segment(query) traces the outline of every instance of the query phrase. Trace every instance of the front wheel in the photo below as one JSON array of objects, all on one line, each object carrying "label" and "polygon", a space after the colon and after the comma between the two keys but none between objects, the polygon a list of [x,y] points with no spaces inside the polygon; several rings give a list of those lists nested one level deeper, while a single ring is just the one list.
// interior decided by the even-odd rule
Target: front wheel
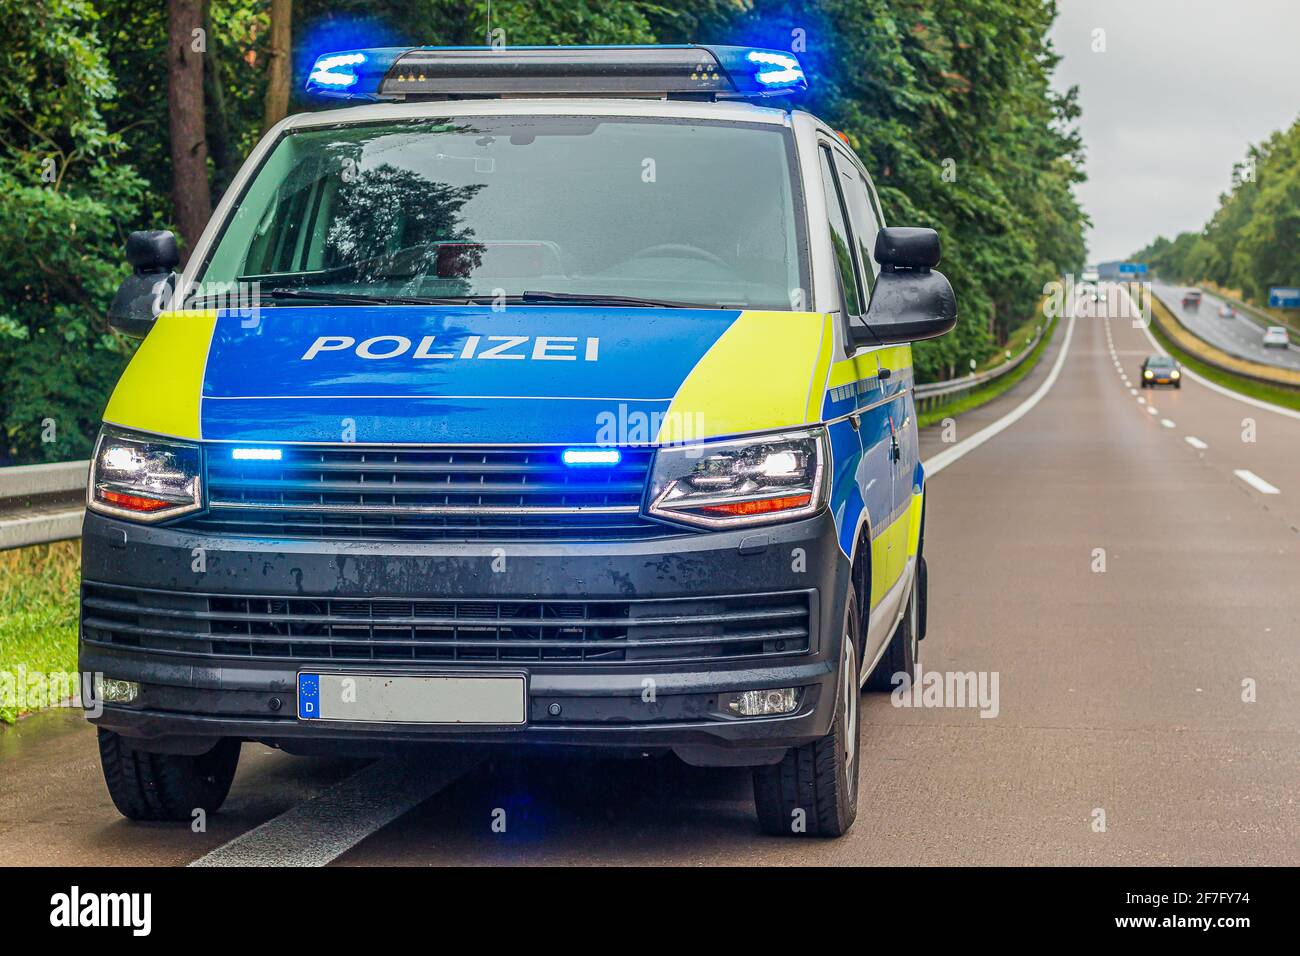
[{"label": "front wheel", "polygon": [[196,756],[154,753],[135,749],[128,740],[115,733],[100,728],[98,738],[103,773],[113,803],[123,816],[135,821],[191,821],[197,809],[207,813],[216,812],[224,802],[234,777],[240,753],[240,740],[223,737],[210,752]]},{"label": "front wheel", "polygon": [[819,740],[790,750],[779,764],[754,768],[753,783],[756,809],[761,829],[770,835],[839,837],[848,831],[856,817],[859,767],[859,661],[857,641],[860,631],[856,596],[850,587],[847,597],[839,671],[835,695],[835,714],[829,734]]}]

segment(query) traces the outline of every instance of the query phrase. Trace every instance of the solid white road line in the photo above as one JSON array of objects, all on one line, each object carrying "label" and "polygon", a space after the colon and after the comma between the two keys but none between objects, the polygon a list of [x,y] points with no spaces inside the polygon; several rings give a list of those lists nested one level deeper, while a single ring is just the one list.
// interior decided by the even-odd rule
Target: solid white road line
[{"label": "solid white road line", "polygon": [[481,762],[482,755],[448,750],[446,756],[432,759],[426,754],[387,758],[368,765],[311,800],[298,805],[206,854],[189,865],[196,867],[259,866],[288,866],[317,867],[326,865],[375,832],[405,814]]},{"label": "solid white road line", "polygon": [[1251,471],[1244,469],[1237,469],[1233,473],[1237,477],[1263,494],[1280,494],[1280,490]]},{"label": "solid white road line", "polygon": [[[1189,378],[1210,389],[1221,394],[1247,404],[1300,420],[1300,411],[1283,407],[1247,396],[1208,380],[1193,370],[1180,365],[1183,378]],[[1168,354],[1152,334],[1146,324],[1142,323],[1139,327],[1159,354]],[[1129,295],[1131,303],[1133,297],[1124,289],[1125,295]],[[1132,307],[1137,310],[1136,302]]]},{"label": "solid white road line", "polygon": [[1188,435],[1190,436],[1185,436],[1185,442],[1197,450],[1205,450],[1209,447],[1207,444],[1198,438]]},{"label": "solid white road line", "polygon": [[1056,361],[1048,375],[1035,392],[1019,405],[1002,417],[964,440],[922,462],[927,477],[931,477],[1008,428],[1036,406],[1056,382],[1068,354],[1076,319],[1072,312]]}]

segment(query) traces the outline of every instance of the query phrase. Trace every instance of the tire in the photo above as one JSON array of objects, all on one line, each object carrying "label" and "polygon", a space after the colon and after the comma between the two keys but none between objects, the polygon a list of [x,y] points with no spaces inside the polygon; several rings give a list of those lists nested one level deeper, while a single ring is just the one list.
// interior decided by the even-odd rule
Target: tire
[{"label": "tire", "polygon": [[839,837],[848,831],[856,818],[860,759],[859,673],[860,665],[858,640],[861,634],[856,596],[851,586],[848,593],[833,723],[828,734],[821,739],[790,750],[779,764],[753,768],[753,785],[756,811],[761,829],[770,835]]},{"label": "tire", "polygon": [[920,564],[918,555],[917,571],[914,575],[913,583],[906,610],[881,658],[867,680],[865,686],[866,690],[890,692],[894,689],[893,677],[899,673],[905,673],[910,681],[914,681],[918,672],[920,635],[918,597],[918,584],[920,576]]},{"label": "tire", "polygon": [[133,748],[127,739],[113,732],[100,729],[97,734],[104,777],[114,805],[124,817],[137,821],[191,821],[195,810],[201,809],[206,813],[215,813],[225,801],[234,777],[240,753],[240,740],[225,737],[208,753],[196,756],[152,753]]}]

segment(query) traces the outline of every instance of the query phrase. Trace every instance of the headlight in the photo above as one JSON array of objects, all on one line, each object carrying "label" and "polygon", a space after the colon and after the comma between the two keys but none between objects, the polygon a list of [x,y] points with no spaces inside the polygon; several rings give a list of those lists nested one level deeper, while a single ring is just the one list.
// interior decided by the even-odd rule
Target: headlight
[{"label": "headlight", "polygon": [[1148,369],[1149,370],[1144,370],[1143,374],[1144,378],[1150,378],[1154,377],[1154,373]]},{"label": "headlight", "polygon": [[1171,371],[1171,378],[1176,379],[1180,378],[1180,374],[1179,370],[1175,369]]},{"label": "headlight", "polygon": [[734,440],[660,449],[656,455],[651,481],[648,512],[655,517],[706,527],[720,528],[790,519],[813,514],[823,505],[827,456],[825,429],[771,434]]},{"label": "headlight", "polygon": [[106,514],[153,522],[197,510],[201,507],[200,473],[201,473],[199,446],[163,439],[131,435],[106,427],[99,438],[91,466],[87,504],[90,509]]}]

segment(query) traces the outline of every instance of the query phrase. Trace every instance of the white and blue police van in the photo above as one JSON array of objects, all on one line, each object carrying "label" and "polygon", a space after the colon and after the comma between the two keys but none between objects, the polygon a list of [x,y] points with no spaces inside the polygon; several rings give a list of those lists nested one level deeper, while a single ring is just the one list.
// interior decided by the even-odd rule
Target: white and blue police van
[{"label": "white and blue police van", "polygon": [[116,807],[131,820],[182,820],[223,804],[245,740],[300,754],[369,755],[432,744],[670,754],[696,766],[752,767],[758,821],[766,832],[842,835],[856,818],[860,692],[914,672],[926,617],[924,473],[919,458],[910,342],[948,332],[957,314],[934,230],[885,227],[869,173],[833,129],[795,105],[807,82],[794,55],[720,45],[615,48],[367,49],[320,56],[307,87],[354,104],[286,118],[255,147],[182,269],[170,232],[132,232],[126,254],[133,269],[111,306],[111,324],[143,339],[110,398],[93,458],[84,528],[80,666],[102,676],[97,724],[105,777]]}]

